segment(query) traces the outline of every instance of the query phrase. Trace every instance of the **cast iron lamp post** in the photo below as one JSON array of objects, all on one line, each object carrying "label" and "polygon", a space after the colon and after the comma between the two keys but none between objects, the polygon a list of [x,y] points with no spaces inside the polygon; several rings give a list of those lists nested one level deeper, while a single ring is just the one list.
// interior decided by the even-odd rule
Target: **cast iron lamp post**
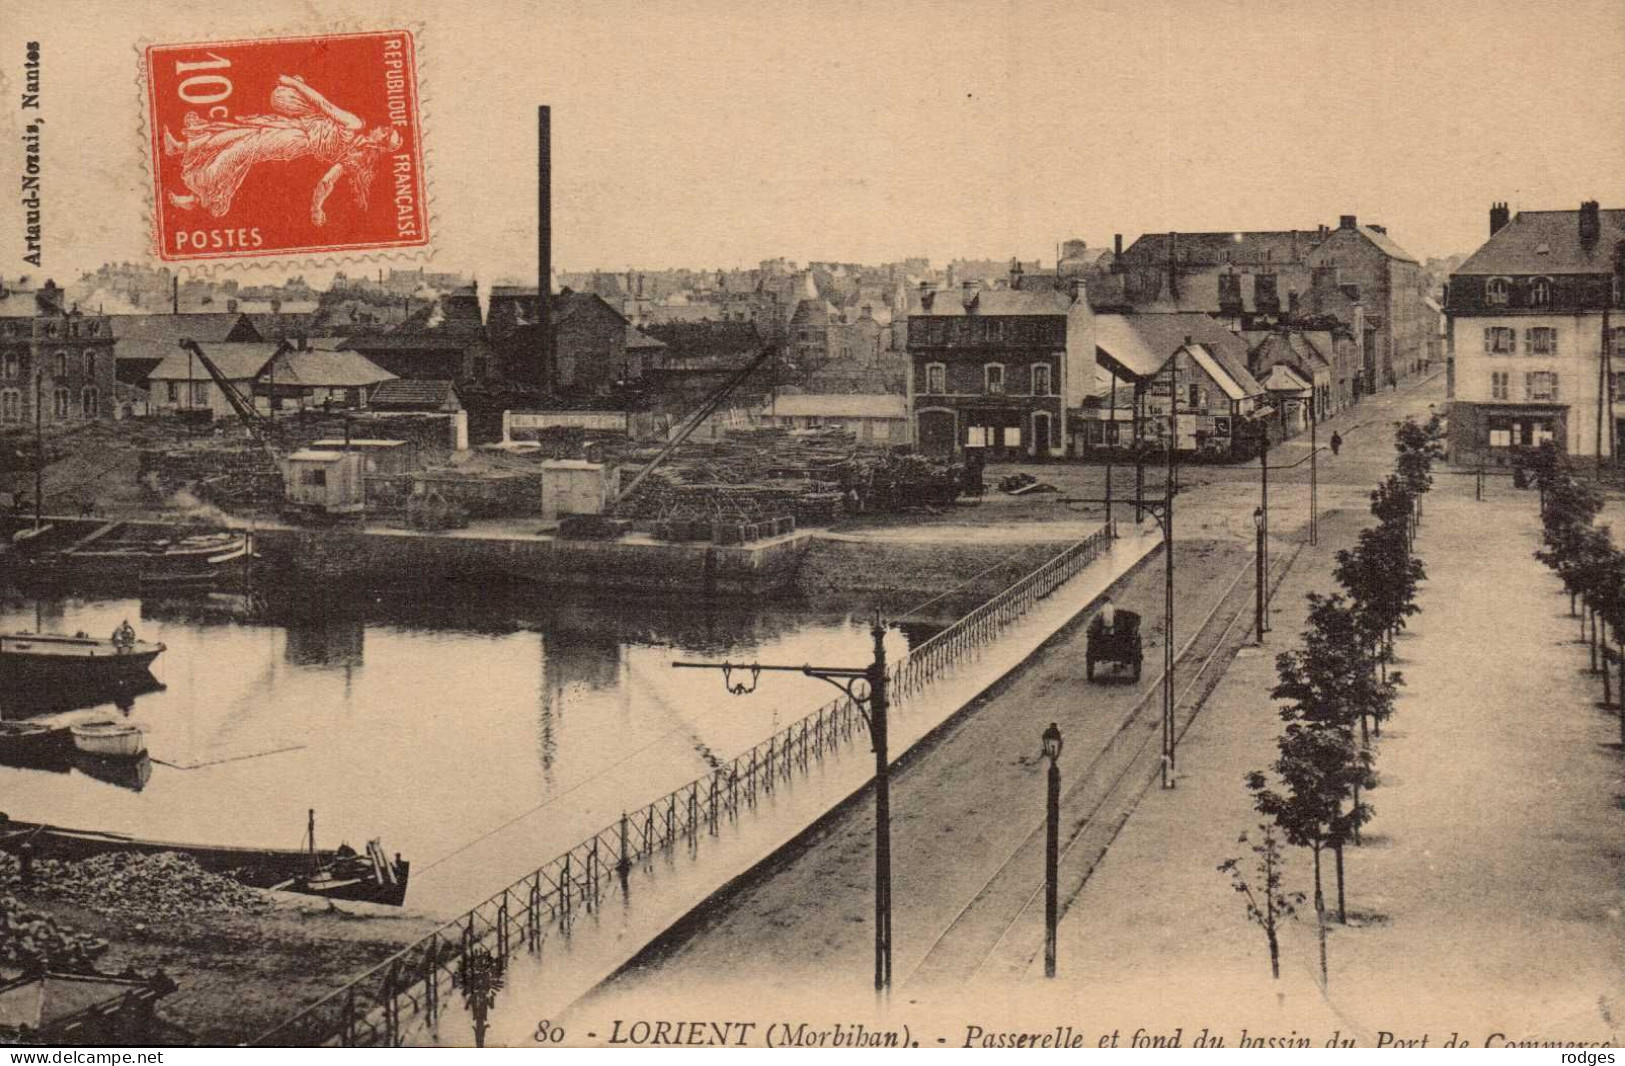
[{"label": "cast iron lamp post", "polygon": [[1263,511],[1261,507],[1255,509],[1253,516],[1256,534],[1255,562],[1256,570],[1255,623],[1258,644],[1262,647],[1265,631],[1265,585],[1266,579],[1264,555],[1265,531]]},{"label": "cast iron lamp post", "polygon": [[[875,859],[875,991],[888,992],[892,981],[892,925],[889,794],[889,759],[887,745],[888,685],[884,641],[886,630],[877,610],[872,627],[873,659],[867,667],[856,668],[730,663],[674,662],[672,667],[723,670],[725,684],[733,695],[746,695],[755,690],[757,676],[764,671],[792,672],[823,680],[842,690],[859,710],[868,725],[875,757],[876,832]],[[729,677],[734,670],[751,672],[751,684],[732,683]]]},{"label": "cast iron lamp post", "polygon": [[1042,752],[1049,762],[1048,774],[1046,844],[1045,951],[1045,977],[1055,977],[1058,916],[1058,849],[1060,782],[1058,760],[1064,741],[1056,723],[1052,722],[1042,735]]}]

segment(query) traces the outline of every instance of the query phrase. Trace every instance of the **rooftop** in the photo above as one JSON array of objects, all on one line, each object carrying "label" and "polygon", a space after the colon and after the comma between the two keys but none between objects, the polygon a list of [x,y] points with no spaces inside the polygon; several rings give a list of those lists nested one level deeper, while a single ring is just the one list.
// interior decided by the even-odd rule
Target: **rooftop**
[{"label": "rooftop", "polygon": [[1521,211],[1457,268],[1454,274],[1477,275],[1517,274],[1577,274],[1612,273],[1616,243],[1625,240],[1625,209],[1599,209],[1599,239],[1588,244],[1581,243],[1579,231],[1579,211]]},{"label": "rooftop", "polygon": [[[227,379],[233,381],[251,380],[257,377],[284,346],[281,342],[239,342],[205,343],[199,342],[199,346]],[[148,375],[148,380],[176,380],[209,381],[212,377],[202,364],[187,352],[176,348],[163,356],[162,360]]]}]

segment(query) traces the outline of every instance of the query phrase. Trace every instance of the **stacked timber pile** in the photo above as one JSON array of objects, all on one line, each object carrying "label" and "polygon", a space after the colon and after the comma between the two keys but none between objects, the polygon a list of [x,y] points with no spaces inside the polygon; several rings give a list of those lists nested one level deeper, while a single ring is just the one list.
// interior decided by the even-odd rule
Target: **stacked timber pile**
[{"label": "stacked timber pile", "polygon": [[280,472],[263,449],[253,444],[202,442],[173,448],[141,450],[138,478],[156,494],[161,505],[183,489],[203,500],[224,507],[279,505],[283,497],[283,482]]}]

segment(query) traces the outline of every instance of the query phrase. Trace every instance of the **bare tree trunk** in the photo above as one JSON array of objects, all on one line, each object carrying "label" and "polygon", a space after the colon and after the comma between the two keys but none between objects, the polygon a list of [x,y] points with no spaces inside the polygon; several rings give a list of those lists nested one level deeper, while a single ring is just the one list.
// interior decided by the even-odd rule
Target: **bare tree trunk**
[{"label": "bare tree trunk", "polygon": [[1617,660],[1619,664],[1619,697],[1618,704],[1621,710],[1622,735],[1625,735],[1625,634],[1616,629],[1614,634]]},{"label": "bare tree trunk", "polygon": [[1314,903],[1316,914],[1319,943],[1319,956],[1322,986],[1324,991],[1328,984],[1327,939],[1325,905],[1321,882],[1321,847],[1318,843],[1313,848],[1315,871],[1315,880]]},{"label": "bare tree trunk", "polygon": [[1599,647],[1598,652],[1604,689],[1604,705],[1610,708],[1613,704],[1612,687],[1612,676],[1607,660],[1608,650],[1606,626],[1599,626],[1600,632]]},{"label": "bare tree trunk", "polygon": [[1583,607],[1585,615],[1589,620],[1589,635],[1590,671],[1594,675],[1597,671],[1597,617],[1595,609],[1588,603]]},{"label": "bare tree trunk", "polygon": [[[1352,832],[1353,843],[1357,846],[1361,846],[1361,829],[1359,820],[1356,818],[1353,825]],[[1360,800],[1360,787],[1357,781],[1353,788],[1353,800],[1354,806],[1357,812]]]},{"label": "bare tree trunk", "polygon": [[1341,842],[1334,847],[1337,888],[1338,919],[1341,924],[1347,923],[1344,878],[1344,850]]},{"label": "bare tree trunk", "polygon": [[1268,884],[1266,878],[1266,923],[1265,930],[1267,935],[1273,979],[1279,980],[1279,952],[1276,917],[1273,901],[1273,893],[1268,890]]}]

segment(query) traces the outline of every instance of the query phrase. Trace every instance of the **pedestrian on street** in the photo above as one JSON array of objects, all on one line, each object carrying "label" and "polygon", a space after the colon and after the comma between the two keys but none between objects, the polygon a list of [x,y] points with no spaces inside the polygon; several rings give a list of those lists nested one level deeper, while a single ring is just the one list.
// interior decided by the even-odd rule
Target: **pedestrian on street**
[{"label": "pedestrian on street", "polygon": [[1339,454],[1342,444],[1342,438],[1335,430],[1330,441],[1330,447],[1334,457]]}]

